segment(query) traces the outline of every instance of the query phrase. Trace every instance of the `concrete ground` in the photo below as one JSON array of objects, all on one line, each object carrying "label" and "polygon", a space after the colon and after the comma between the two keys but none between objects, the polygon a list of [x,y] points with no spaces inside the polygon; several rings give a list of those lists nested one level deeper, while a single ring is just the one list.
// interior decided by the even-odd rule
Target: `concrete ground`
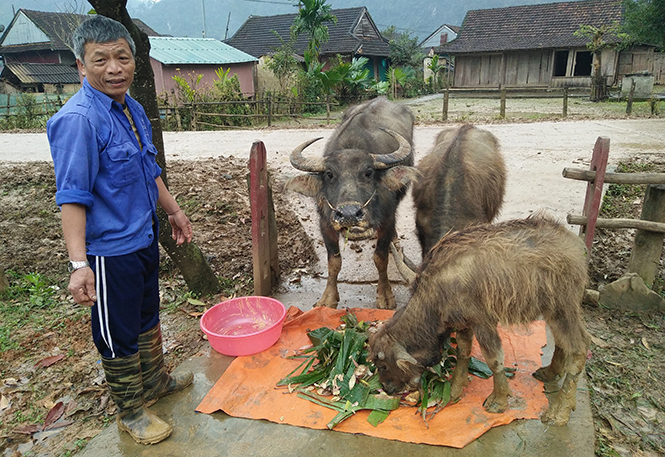
[{"label": "concrete ground", "polygon": [[[203,355],[186,360],[177,370],[190,370],[195,374],[193,387],[162,399],[150,409],[175,427],[172,436],[160,443],[150,446],[137,445],[126,432],[119,434],[115,422],[89,442],[78,455],[85,457],[127,457],[131,456],[156,457],[178,456],[205,457],[215,456],[272,457],[312,456],[317,455],[378,457],[416,455],[423,457],[510,456],[537,456],[544,457],[567,456],[581,457],[594,455],[594,429],[586,384],[582,380],[578,386],[577,409],[571,415],[568,425],[564,427],[547,427],[538,420],[519,420],[507,425],[493,428],[462,449],[406,443],[333,431],[315,430],[257,420],[234,418],[220,411],[209,415],[195,412],[196,407],[234,359],[220,354],[210,348]],[[293,290],[287,290],[274,296],[288,307],[294,305],[306,311],[319,298],[325,286],[325,280],[310,279],[303,286]],[[368,307],[373,305],[368,298],[375,295],[375,285],[340,284],[341,307]],[[395,289],[398,307],[408,300],[408,290],[399,284]],[[544,350],[543,362],[549,363],[553,345],[548,331],[548,343]]]}]

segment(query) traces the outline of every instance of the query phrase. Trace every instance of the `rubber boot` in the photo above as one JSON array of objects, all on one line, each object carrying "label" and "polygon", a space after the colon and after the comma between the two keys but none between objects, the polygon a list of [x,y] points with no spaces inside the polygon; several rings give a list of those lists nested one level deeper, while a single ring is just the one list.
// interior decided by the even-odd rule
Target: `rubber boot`
[{"label": "rubber boot", "polygon": [[150,411],[144,406],[142,378],[139,353],[126,357],[110,359],[102,357],[102,363],[105,373],[107,383],[112,397],[118,409],[117,420],[119,430],[128,432],[135,441],[140,444],[155,444],[167,438],[172,433],[172,426],[165,422]]},{"label": "rubber boot", "polygon": [[151,329],[139,335],[138,343],[140,358],[141,369],[143,374],[143,396],[146,406],[152,405],[160,398],[164,396],[181,390],[192,384],[194,375],[190,372],[169,375],[165,370],[162,346],[162,339],[160,325],[158,324]]}]

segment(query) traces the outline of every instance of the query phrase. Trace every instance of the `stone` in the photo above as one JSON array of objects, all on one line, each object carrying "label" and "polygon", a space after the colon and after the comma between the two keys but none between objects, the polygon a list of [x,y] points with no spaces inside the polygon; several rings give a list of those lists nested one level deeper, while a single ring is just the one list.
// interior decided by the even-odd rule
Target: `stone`
[{"label": "stone", "polygon": [[627,310],[642,312],[665,312],[665,299],[647,287],[641,277],[635,273],[628,273],[617,280],[604,287],[600,292],[599,303],[612,309]]}]

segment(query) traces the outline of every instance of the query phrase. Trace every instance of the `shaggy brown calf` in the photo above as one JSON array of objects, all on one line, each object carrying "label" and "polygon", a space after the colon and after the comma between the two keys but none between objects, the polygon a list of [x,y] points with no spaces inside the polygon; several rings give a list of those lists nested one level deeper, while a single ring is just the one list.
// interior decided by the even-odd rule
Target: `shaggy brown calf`
[{"label": "shaggy brown calf", "polygon": [[585,365],[589,337],[583,322],[581,304],[588,278],[585,248],[579,237],[548,217],[540,215],[521,220],[513,220],[494,225],[484,224],[448,234],[427,254],[413,287],[413,295],[406,307],[398,311],[370,340],[370,356],[378,367],[381,382],[388,393],[401,392],[406,386],[417,387],[423,369],[440,361],[442,343],[455,329],[457,342],[457,365],[452,375],[451,401],[458,401],[468,380],[468,366],[473,336],[477,339],[483,355],[493,373],[494,390],[484,403],[486,411],[498,413],[506,410],[511,392],[504,372],[503,353],[496,325],[523,325],[543,317],[553,332],[555,348],[551,364],[536,371],[533,376],[542,381],[552,381],[565,374],[562,387],[542,419],[545,424],[566,425],[571,410],[575,410],[577,380]]},{"label": "shaggy brown calf", "polygon": [[417,167],[423,177],[413,184],[412,194],[416,211],[416,227],[423,257],[446,233],[473,225],[492,222],[502,206],[505,192],[506,169],[497,138],[490,132],[468,124],[460,127],[449,127],[442,130],[438,135],[432,150],[420,160]]},{"label": "shaggy brown calf", "polygon": [[[506,175],[506,169],[497,138],[490,132],[469,124],[459,127],[446,127],[438,134],[432,150],[419,161],[417,168],[421,175],[420,179],[413,183],[412,192],[416,215],[416,230],[421,247],[422,257],[449,231],[455,231],[473,225],[492,222],[499,212],[504,200]],[[412,283],[415,278],[416,263],[405,257],[400,248],[391,244],[393,257],[399,272],[408,283]]]}]

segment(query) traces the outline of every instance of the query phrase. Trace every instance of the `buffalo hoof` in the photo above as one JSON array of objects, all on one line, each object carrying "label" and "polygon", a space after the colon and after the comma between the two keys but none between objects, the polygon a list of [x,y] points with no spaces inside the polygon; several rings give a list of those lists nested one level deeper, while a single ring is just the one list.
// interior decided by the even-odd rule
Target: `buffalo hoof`
[{"label": "buffalo hoof", "polygon": [[312,306],[314,307],[325,307],[335,309],[337,309],[338,305],[338,302],[325,302],[323,299]]},{"label": "buffalo hoof", "polygon": [[558,408],[554,405],[544,413],[541,417],[541,422],[546,425],[557,426],[564,426],[568,423],[570,414],[570,410],[566,408]]},{"label": "buffalo hoof", "polygon": [[500,413],[504,412],[507,408],[508,404],[508,400],[506,396],[506,398],[499,398],[493,391],[488,398],[484,401],[483,405],[486,411],[490,413]]},{"label": "buffalo hoof", "polygon": [[540,381],[545,382],[549,382],[558,380],[560,378],[560,374],[553,371],[550,365],[545,367],[542,367],[533,373],[533,377]]},{"label": "buffalo hoof", "polygon": [[377,295],[377,308],[381,309],[385,309],[392,310],[396,309],[396,302],[394,296],[392,292],[388,293],[390,294]]}]

